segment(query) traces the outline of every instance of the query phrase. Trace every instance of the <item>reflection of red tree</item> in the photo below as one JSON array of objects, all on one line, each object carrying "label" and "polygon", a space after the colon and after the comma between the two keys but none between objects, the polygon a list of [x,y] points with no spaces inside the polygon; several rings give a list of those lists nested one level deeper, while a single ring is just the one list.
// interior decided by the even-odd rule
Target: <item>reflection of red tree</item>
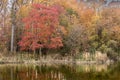
[{"label": "reflection of red tree", "polygon": [[47,79],[54,80],[60,80],[64,77],[63,76],[60,72],[55,71],[57,72],[49,71],[51,72],[47,72],[43,73],[45,72],[41,73],[38,73],[37,70],[31,70],[30,72],[28,71],[21,71],[16,75],[18,75],[20,79],[25,80],[49,80]]}]

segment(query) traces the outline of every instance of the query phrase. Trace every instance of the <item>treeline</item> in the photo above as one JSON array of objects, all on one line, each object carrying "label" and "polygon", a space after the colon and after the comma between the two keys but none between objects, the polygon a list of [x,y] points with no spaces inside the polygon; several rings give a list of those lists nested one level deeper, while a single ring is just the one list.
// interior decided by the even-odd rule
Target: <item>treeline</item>
[{"label": "treeline", "polygon": [[13,51],[11,52],[16,51],[35,52],[35,53],[39,52],[50,49],[55,50],[59,52],[64,53],[78,54],[81,52],[86,52],[95,53],[95,51],[99,51],[103,53],[107,53],[108,55],[113,56],[118,55],[120,52],[120,13],[119,8],[108,8],[108,7],[98,10],[100,6],[100,4],[96,3],[90,7],[86,4],[81,2],[82,3],[78,3],[74,0],[68,0],[70,1],[62,0],[1,0],[0,3],[1,4],[0,9],[0,52]]}]

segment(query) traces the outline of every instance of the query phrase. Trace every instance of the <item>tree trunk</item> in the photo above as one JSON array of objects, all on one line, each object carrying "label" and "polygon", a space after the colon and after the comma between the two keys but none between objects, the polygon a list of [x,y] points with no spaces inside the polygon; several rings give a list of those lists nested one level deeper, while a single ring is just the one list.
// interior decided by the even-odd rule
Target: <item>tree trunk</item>
[{"label": "tree trunk", "polygon": [[14,34],[16,21],[16,8],[17,10],[16,4],[16,0],[13,0],[11,4],[12,4],[11,11],[11,16],[12,24],[11,37],[11,52],[15,51],[14,50]]},{"label": "tree trunk", "polygon": [[11,38],[11,52],[13,52],[14,42],[14,25],[12,25],[12,29]]}]

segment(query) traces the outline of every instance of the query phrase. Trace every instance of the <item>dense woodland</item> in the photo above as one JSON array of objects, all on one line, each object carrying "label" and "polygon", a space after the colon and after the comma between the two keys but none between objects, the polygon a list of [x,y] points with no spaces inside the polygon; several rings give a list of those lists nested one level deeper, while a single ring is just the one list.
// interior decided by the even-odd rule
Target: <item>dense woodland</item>
[{"label": "dense woodland", "polygon": [[120,50],[120,12],[119,7],[109,7],[109,6],[101,8],[103,2],[98,2],[100,3],[93,2],[93,4],[88,4],[84,2],[78,2],[75,0],[68,0],[70,1],[64,0],[0,0],[0,50],[1,54],[11,53],[15,52],[17,53],[22,52],[39,53],[43,54],[51,51],[51,54],[54,50],[57,54],[58,51],[61,54],[70,54],[75,55],[80,54],[85,52],[94,53],[97,51],[99,51],[106,54],[110,57],[112,58],[118,56],[119,56]]}]

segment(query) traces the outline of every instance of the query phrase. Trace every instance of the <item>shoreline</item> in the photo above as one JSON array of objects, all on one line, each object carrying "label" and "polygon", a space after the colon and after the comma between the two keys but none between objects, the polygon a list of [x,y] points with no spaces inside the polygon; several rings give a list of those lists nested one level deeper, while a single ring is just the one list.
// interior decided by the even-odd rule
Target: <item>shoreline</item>
[{"label": "shoreline", "polygon": [[93,61],[79,60],[70,61],[68,60],[44,60],[46,59],[42,60],[36,60],[32,59],[34,60],[21,60],[19,61],[15,60],[17,61],[12,60],[4,61],[0,61],[0,65],[3,64],[75,64],[79,65],[82,64],[80,65],[84,64],[82,65],[86,64],[84,65],[88,64],[86,65],[100,64],[104,64],[108,65],[114,63],[113,61],[109,61],[109,60],[105,62],[101,61]]}]

